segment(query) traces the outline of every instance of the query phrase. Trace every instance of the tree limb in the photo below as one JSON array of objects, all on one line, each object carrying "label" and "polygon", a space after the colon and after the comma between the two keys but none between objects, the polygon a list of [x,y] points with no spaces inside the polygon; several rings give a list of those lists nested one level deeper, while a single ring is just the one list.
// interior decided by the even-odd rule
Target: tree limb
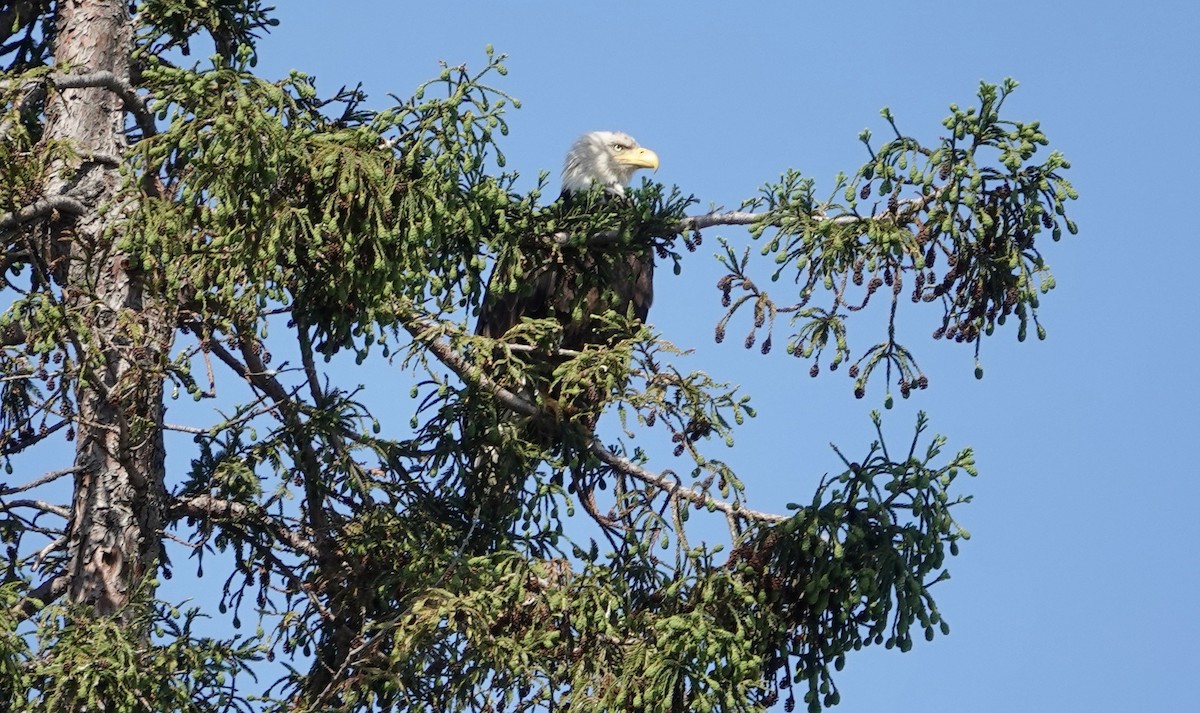
[{"label": "tree limb", "polygon": [[76,215],[84,213],[87,209],[81,202],[68,195],[56,195],[43,198],[16,211],[0,215],[0,231],[10,230],[21,224],[41,218],[55,211]]},{"label": "tree limb", "polygon": [[679,482],[651,472],[627,459],[611,452],[593,436],[590,447],[593,453],[602,461],[621,472],[667,492],[669,496],[686,500],[699,507],[712,508],[732,517],[738,517],[758,522],[775,523],[787,520],[787,516],[762,512],[749,509],[736,504],[718,500],[706,494],[684,486]]},{"label": "tree limb", "polygon": [[273,518],[257,506],[218,498],[206,494],[176,499],[168,508],[167,517],[173,521],[182,517],[203,518],[233,522],[249,522],[267,531],[278,540],[287,544],[296,551],[318,560],[323,558],[321,549],[312,542]]},{"label": "tree limb", "polygon": [[[731,517],[766,523],[778,523],[788,517],[748,509],[736,504],[717,500],[706,494],[651,472],[627,459],[615,454],[604,446],[593,434],[589,434],[590,450],[603,462],[611,467],[636,479],[666,492],[669,497],[683,499],[695,505],[720,511]],[[430,335],[431,330],[419,320],[405,321],[405,327],[415,339],[421,342],[464,381],[488,391],[508,409],[526,416],[540,416],[544,412],[536,405],[492,380],[477,367],[471,364],[448,343]]]},{"label": "tree limb", "polygon": [[725,212],[712,212],[701,215],[685,217],[678,225],[679,232],[685,232],[689,230],[696,230],[719,225],[749,225],[765,219],[771,215],[770,213],[759,213],[744,211],[729,211]]},{"label": "tree limb", "polygon": [[448,366],[465,382],[483,387],[492,393],[504,406],[517,413],[533,417],[541,414],[541,410],[537,406],[485,376],[478,367],[471,364],[447,343],[429,335],[428,326],[417,320],[405,321],[405,327],[413,337],[424,344],[444,363]]},{"label": "tree limb", "polygon": [[[667,238],[687,232],[717,226],[742,226],[762,222],[778,226],[778,212],[766,211],[759,212],[747,211],[714,211],[704,214],[685,217],[672,227],[670,234],[658,235],[653,237]],[[939,198],[947,188],[943,187],[916,198],[899,201],[895,210],[888,209],[869,216],[845,214],[830,218],[820,211],[812,213],[809,217],[815,221],[828,221],[835,225],[850,225],[867,222],[906,217],[922,209],[931,202]],[[617,242],[621,237],[620,231],[608,230],[590,236],[587,242],[591,245],[602,245]],[[559,245],[565,245],[572,241],[572,234],[562,231],[549,236],[549,240]]]},{"label": "tree limb", "polygon": [[0,497],[30,490],[58,479],[64,476],[73,474],[83,469],[82,466],[73,466],[73,467],[48,473],[30,482],[20,486],[0,488]]},{"label": "tree limb", "polygon": [[[931,202],[939,198],[945,190],[944,186],[919,197],[898,201],[895,210],[889,209],[867,216],[848,214],[839,215],[831,218],[821,211],[811,213],[810,218],[815,221],[828,221],[835,225],[850,225],[865,222],[906,217],[921,210]],[[678,225],[678,232],[701,229],[721,225],[750,225],[754,223],[766,221],[773,225],[779,224],[773,212],[725,211],[685,217]]]},{"label": "tree limb", "polygon": [[56,575],[32,590],[12,609],[13,613],[23,620],[32,617],[43,607],[53,602],[66,593],[71,578],[66,575]]},{"label": "tree limb", "polygon": [[65,519],[70,519],[70,509],[66,507],[46,502],[41,500],[29,499],[19,499],[6,502],[0,502],[0,511],[5,511],[20,507],[26,507],[54,514]]},{"label": "tree limb", "polygon": [[83,74],[60,74],[52,75],[51,80],[55,87],[59,89],[103,88],[113,92],[121,99],[126,109],[132,114],[144,137],[154,136],[157,132],[153,113],[131,85],[111,72],[105,71],[99,71]]},{"label": "tree limb", "polygon": [[[279,410],[279,417],[293,433],[302,434],[301,410],[293,397],[274,376],[275,372],[266,367],[256,349],[257,344],[246,339],[240,340],[240,350],[244,363],[236,358],[217,341],[210,338],[208,345],[211,352],[249,382],[253,386],[268,396]],[[299,453],[299,464],[305,474],[306,496],[310,500],[308,509],[309,525],[319,541],[327,536],[326,528],[327,522],[322,503],[323,495],[317,491],[317,483],[322,473],[317,454],[311,441],[298,436],[294,440]],[[197,328],[197,333],[203,333]]]}]

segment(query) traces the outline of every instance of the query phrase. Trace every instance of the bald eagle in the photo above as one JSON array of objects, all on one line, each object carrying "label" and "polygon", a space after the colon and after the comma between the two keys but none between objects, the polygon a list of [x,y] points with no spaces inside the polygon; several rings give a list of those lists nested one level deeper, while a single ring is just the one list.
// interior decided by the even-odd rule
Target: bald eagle
[{"label": "bald eagle", "polygon": [[[650,244],[561,245],[530,240],[531,250],[514,245],[499,255],[480,310],[476,334],[500,340],[525,318],[556,320],[561,327],[560,349],[579,351],[590,345],[602,345],[624,335],[614,334],[610,324],[591,318],[610,310],[645,321],[653,295],[654,246]],[[597,407],[604,398],[597,389],[565,397],[559,389],[547,386],[554,368],[565,361],[562,355],[534,354],[526,355],[530,378],[502,385],[533,401],[538,394],[545,411],[533,419],[513,416],[505,420],[512,428],[462,429],[480,442],[479,456],[464,474],[464,490],[474,532],[480,523],[492,524],[477,531],[476,538],[501,538],[518,511],[515,483],[520,481],[519,474],[534,468],[528,454],[500,435],[505,431],[522,442],[544,448],[579,449],[579,442],[572,443],[570,429],[561,429],[561,421],[583,413],[583,424],[594,429]],[[589,206],[613,208],[593,200],[598,192],[610,200],[622,196],[631,177],[640,168],[658,168],[658,157],[625,133],[598,131],[583,135],[572,146],[564,162],[560,203],[547,209],[558,211],[565,217],[577,216]],[[592,499],[590,484],[581,489],[583,506],[603,523]],[[572,488],[586,480],[578,463],[572,466]],[[550,478],[561,486],[563,473],[557,470]]]},{"label": "bald eagle", "polygon": [[[632,314],[639,322],[646,319],[653,297],[653,248],[647,245],[642,247],[625,246],[622,253],[602,259],[595,255],[583,255],[577,264],[567,264],[550,256],[548,250],[543,264],[517,264],[502,257],[493,274],[480,312],[476,334],[500,339],[524,318],[556,317],[563,326],[562,349],[581,350],[584,346],[601,342],[590,317],[610,309],[620,314]],[[656,153],[639,145],[630,135],[621,132],[593,131],[582,136],[573,144],[564,161],[561,200],[566,203],[600,185],[608,196],[621,196],[634,173],[641,168],[657,169],[659,161]],[[523,271],[518,280],[512,280],[514,269]],[[583,319],[573,318],[581,309]],[[516,291],[505,286],[517,284]]]}]

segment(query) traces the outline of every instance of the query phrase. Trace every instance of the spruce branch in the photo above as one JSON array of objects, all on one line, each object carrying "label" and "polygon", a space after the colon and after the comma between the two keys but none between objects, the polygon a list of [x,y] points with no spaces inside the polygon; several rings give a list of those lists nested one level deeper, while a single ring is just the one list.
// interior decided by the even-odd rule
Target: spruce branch
[{"label": "spruce branch", "polygon": [[[672,499],[683,499],[696,506],[720,511],[730,518],[765,523],[776,523],[788,519],[784,516],[751,510],[734,503],[724,502],[661,475],[656,474],[625,458],[612,452],[597,439],[594,433],[588,433],[589,450],[603,462],[616,470],[664,492]],[[455,350],[452,345],[436,336],[438,328],[420,319],[405,320],[405,327],[413,337],[424,345],[444,364],[465,382],[489,392],[503,405],[516,413],[528,416],[550,415],[535,404],[497,383]]]},{"label": "spruce branch", "polygon": [[203,494],[194,496],[176,499],[170,506],[167,513],[169,519],[176,520],[185,517],[211,519],[230,523],[251,524],[269,533],[277,540],[286,544],[297,552],[319,560],[323,557],[321,549],[314,543],[280,521],[273,518],[261,508],[256,505],[232,501]]},{"label": "spruce branch", "polygon": [[[35,79],[26,81],[21,85],[19,97],[14,100],[12,107],[13,117],[0,122],[0,138],[7,139],[14,126],[29,107],[34,106],[45,96],[45,83]],[[12,85],[6,82],[0,82],[0,90],[7,91]]]},{"label": "spruce branch", "polygon": [[[668,233],[651,237],[668,238],[688,232],[718,226],[743,226],[761,223],[779,228],[783,211],[735,211],[716,211],[685,217],[671,227]],[[833,225],[842,226],[887,220],[901,220],[918,212],[941,197],[947,187],[941,187],[920,197],[899,201],[894,209],[889,208],[870,215],[841,214],[831,217],[820,211],[813,212],[807,217],[816,222],[827,222]],[[623,239],[620,230],[606,230],[588,237],[587,244],[600,246],[619,242]],[[560,231],[549,236],[550,241],[560,246],[570,244],[574,239],[570,232]]]},{"label": "spruce branch", "polygon": [[[301,417],[302,410],[295,397],[296,391],[289,392],[275,376],[274,370],[268,369],[261,359],[259,343],[251,337],[237,337],[240,343],[241,361],[216,340],[211,338],[207,343],[209,350],[254,387],[269,397],[278,409],[280,419],[292,432],[304,433]],[[325,530],[327,523],[319,486],[323,471],[314,444],[309,439],[297,439],[300,459],[298,464],[303,472],[308,506],[309,525],[319,540],[329,535]]]}]

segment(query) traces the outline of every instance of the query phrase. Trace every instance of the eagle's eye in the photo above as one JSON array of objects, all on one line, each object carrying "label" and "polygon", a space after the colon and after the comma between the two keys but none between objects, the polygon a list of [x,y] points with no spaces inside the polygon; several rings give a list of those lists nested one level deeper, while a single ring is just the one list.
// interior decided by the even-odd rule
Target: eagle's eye
[{"label": "eagle's eye", "polygon": [[619,143],[613,143],[612,147],[615,152],[622,152],[627,147]]}]

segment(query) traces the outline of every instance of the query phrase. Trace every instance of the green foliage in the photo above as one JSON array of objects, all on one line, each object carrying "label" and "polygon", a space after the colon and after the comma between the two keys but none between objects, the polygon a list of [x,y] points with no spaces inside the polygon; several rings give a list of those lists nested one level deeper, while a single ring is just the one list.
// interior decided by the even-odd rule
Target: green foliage
[{"label": "green foliage", "polygon": [[[958,540],[970,537],[955,521],[950,508],[970,500],[970,496],[951,496],[949,489],[960,472],[977,475],[971,450],[962,450],[945,464],[937,464],[946,440],[941,435],[922,443],[928,423],[924,413],[919,415],[915,434],[906,454],[896,458],[888,451],[878,414],[871,414],[879,437],[859,463],[843,458],[847,470],[821,483],[808,507],[794,506],[798,513],[782,525],[763,531],[740,555],[743,560],[764,562],[766,571],[760,578],[769,601],[780,606],[785,633],[776,639],[778,648],[768,671],[785,669],[795,682],[807,681],[809,709],[815,711],[838,702],[831,666],[840,669],[848,652],[873,644],[909,651],[913,643],[912,628],[915,622],[927,640],[950,631],[936,606],[929,587],[950,576],[944,568],[947,552],[957,554]],[[793,674],[789,656],[798,661]]]},{"label": "green foliage", "polygon": [[45,175],[48,162],[53,157],[49,153],[31,150],[38,137],[38,123],[30,120],[31,109],[22,101],[24,95],[23,88],[19,82],[5,82],[0,85],[0,128],[4,129],[5,140],[0,143],[0,174],[6,178],[0,185],[0,210],[10,212],[30,203],[38,194],[40,178]]},{"label": "green foliage", "polygon": [[[838,701],[831,670],[843,666],[846,654],[872,643],[909,650],[914,624],[926,639],[949,630],[933,600],[929,587],[945,577],[945,557],[965,535],[949,509],[970,499],[948,492],[959,472],[975,473],[969,450],[940,463],[944,438],[922,439],[927,424],[923,415],[908,450],[894,459],[881,435],[862,460],[821,484],[811,503],[780,523],[753,528],[722,565],[711,548],[692,549],[673,567],[653,559],[637,538],[625,543],[629,549],[605,559],[595,548],[537,562],[514,550],[456,560],[421,555],[451,550],[457,537],[442,518],[418,523],[381,506],[343,530],[341,561],[356,563],[353,574],[319,587],[352,585],[329,599],[353,598],[353,610],[367,613],[354,674],[323,691],[315,710],[332,704],[383,710],[402,701],[414,711],[541,703],[569,710],[643,709],[658,701],[684,701],[693,710],[742,710],[771,705],[795,682],[807,684],[810,710]],[[289,646],[319,646],[319,642],[292,640]]]},{"label": "green foliage", "polygon": [[280,83],[268,83],[238,69],[185,70],[163,65],[147,67],[144,77],[158,98],[156,109],[169,128],[142,143],[139,171],[163,176],[164,192],[141,200],[140,226],[126,247],[146,265],[162,271],[167,291],[194,295],[198,310],[234,325],[248,325],[268,303],[290,304],[295,319],[311,326],[325,353],[351,346],[363,353],[397,321],[396,300],[405,299],[441,312],[481,298],[479,235],[489,233],[508,200],[507,178],[493,179],[483,174],[495,130],[506,130],[500,116],[508,98],[479,83],[480,77],[503,67],[495,56],[481,75],[447,69],[442,78],[420,89],[417,96],[444,87],[446,98],[415,99],[379,112],[361,112],[362,93],[345,91],[333,100],[344,107],[340,118],[327,117],[329,102],[318,100],[311,80],[297,73]]},{"label": "green foliage", "polygon": [[265,7],[257,0],[145,0],[136,4],[135,11],[139,24],[138,42],[141,56],[151,59],[176,48],[185,56],[190,55],[190,42],[199,37],[203,43],[211,42],[221,57],[229,59],[241,49],[247,50],[253,66],[255,58],[253,51],[256,40],[279,22],[267,14],[275,8]]},{"label": "green foliage", "polygon": [[[0,700],[5,700],[9,710],[93,710],[99,705],[117,713],[149,713],[161,711],[252,711],[246,693],[238,691],[238,681],[252,677],[250,666],[263,658],[260,643],[237,636],[224,641],[192,633],[201,615],[196,607],[183,612],[158,603],[128,621],[113,617],[98,617],[87,608],[48,606],[37,615],[36,628],[24,635],[17,635],[14,621],[0,621],[5,638],[0,639]],[[2,613],[12,612],[14,587],[6,585]]]},{"label": "green foliage", "polygon": [[[748,275],[748,253],[739,257],[727,244],[722,261],[730,273],[719,282],[727,312],[716,329],[720,342],[732,317],[747,305],[753,306],[753,322],[744,344],[750,349],[760,329],[767,332],[762,351],[769,351],[776,316],[786,313],[796,329],[789,337],[787,352],[811,362],[810,375],[817,376],[826,347],[834,353],[827,363],[831,372],[847,361],[857,397],[862,397],[871,373],[883,365],[888,385],[896,384],[904,397],[928,384],[911,351],[896,336],[896,314],[908,278],[910,302],[940,302],[943,316],[933,338],[974,344],[977,362],[983,337],[1015,315],[1021,341],[1031,321],[1041,339],[1046,333],[1036,317],[1040,297],[1055,285],[1036,238],[1047,230],[1057,242],[1064,226],[1072,234],[1078,229],[1065,215],[1065,202],[1078,196],[1061,172],[1070,166],[1060,153],[1052,152],[1040,163],[1033,161],[1039,147],[1049,143],[1037,124],[1001,120],[1000,108],[1017,83],[1007,79],[1000,85],[980,84],[978,109],[951,107],[952,114],[942,123],[950,133],[932,148],[900,132],[889,109],[881,110],[895,137],[874,149],[870,130],[859,135],[872,158],[851,177],[837,176],[831,198],[821,203],[814,198],[814,182],[791,170],[745,206],[767,209],[750,232],[765,242],[762,255],[773,255],[777,266],[770,280],[790,275],[800,289],[794,304],[781,304]],[[888,338],[853,356],[847,338],[846,317],[864,308],[881,289],[890,303]],[[809,306],[819,294],[829,295],[829,307]],[[746,292],[733,300],[734,289]]]},{"label": "green foliage", "polygon": [[[25,593],[21,582],[7,582],[0,586],[0,702],[6,710],[17,710],[26,701],[29,684],[28,670],[25,665],[30,657],[30,649],[27,641],[18,631],[20,620],[16,613]],[[4,539],[12,542],[6,531]]]}]

